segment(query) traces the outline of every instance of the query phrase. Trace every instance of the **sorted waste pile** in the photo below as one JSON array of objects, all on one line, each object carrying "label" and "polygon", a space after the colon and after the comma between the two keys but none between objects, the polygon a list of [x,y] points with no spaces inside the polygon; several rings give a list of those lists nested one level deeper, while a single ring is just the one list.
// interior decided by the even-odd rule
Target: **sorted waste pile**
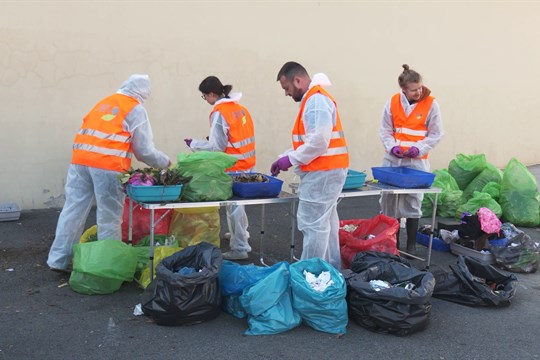
[{"label": "sorted waste pile", "polygon": [[[451,217],[459,219],[464,212],[475,213],[482,207],[488,208],[505,221],[517,226],[534,227],[540,225],[540,195],[536,179],[525,166],[519,160],[512,158],[502,172],[487,161],[484,154],[472,155],[459,154],[449,164],[448,169],[434,170],[436,175],[433,186],[441,188],[442,192],[438,197],[437,215],[443,217]],[[422,206],[423,216],[432,216],[434,194],[426,194]]]}]

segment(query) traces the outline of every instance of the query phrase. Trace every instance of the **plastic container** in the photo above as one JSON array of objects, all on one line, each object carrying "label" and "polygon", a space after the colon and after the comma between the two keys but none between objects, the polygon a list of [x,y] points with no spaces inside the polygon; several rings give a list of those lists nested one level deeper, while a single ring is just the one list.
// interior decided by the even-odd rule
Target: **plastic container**
[{"label": "plastic container", "polygon": [[[432,242],[432,249],[438,251],[446,252],[450,252],[450,245],[446,243],[441,239],[434,236]],[[427,247],[429,246],[429,235],[419,232],[418,233],[417,231],[416,242]]]},{"label": "plastic container", "polygon": [[353,170],[348,170],[348,171],[345,183],[344,182],[343,190],[348,190],[360,188],[363,186],[366,178],[366,173]]},{"label": "plastic container", "polygon": [[432,184],[435,178],[435,174],[407,167],[400,166],[402,167],[372,167],[373,177],[380,182],[383,183],[402,188],[429,188]]},{"label": "plastic container", "polygon": [[130,198],[135,201],[140,202],[156,202],[173,201],[179,199],[182,191],[183,186],[182,184],[176,185],[169,185],[165,186],[161,185],[147,186],[135,186],[128,183],[127,189],[127,193]]},{"label": "plastic container", "polygon": [[15,203],[0,203],[0,221],[15,221],[19,220],[20,216],[20,207]]},{"label": "plastic container", "polygon": [[499,238],[501,239],[488,240],[490,246],[499,246],[504,247],[508,243],[508,239],[506,238]]},{"label": "plastic container", "polygon": [[465,247],[456,243],[452,243],[450,246],[451,252],[456,255],[461,255],[468,256],[489,264],[495,264],[495,258],[493,254],[489,252],[490,253],[482,253],[473,249]]},{"label": "plastic container", "polygon": [[283,181],[274,177],[269,176],[262,174],[261,175],[269,181],[267,182],[247,182],[245,183],[234,181],[234,176],[238,176],[243,174],[246,175],[260,174],[261,173],[229,173],[229,175],[233,177],[232,190],[234,195],[241,198],[260,198],[277,197],[280,193],[283,185]]}]

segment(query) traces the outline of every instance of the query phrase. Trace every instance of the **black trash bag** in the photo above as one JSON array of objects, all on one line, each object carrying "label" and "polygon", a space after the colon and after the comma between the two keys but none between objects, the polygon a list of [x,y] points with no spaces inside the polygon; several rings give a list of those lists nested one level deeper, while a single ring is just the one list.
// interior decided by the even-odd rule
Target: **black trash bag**
[{"label": "black trash bag", "polygon": [[[162,260],[156,269],[156,275],[143,294],[142,308],[145,315],[149,316],[159,325],[191,325],[213,319],[219,315],[221,304],[221,295],[218,281],[222,263],[222,258],[220,249],[206,242],[202,242],[196,245],[188,247]],[[186,268],[191,268],[195,271],[190,274],[184,275],[178,271],[184,272]]]},{"label": "black trash bag", "polygon": [[456,265],[450,265],[451,271],[437,270],[433,272],[436,284],[433,294],[433,297],[464,305],[475,307],[484,306],[502,307],[509,306],[517,288],[517,279],[514,274],[506,275],[496,268],[477,259],[461,255],[460,254]]},{"label": "black trash bag", "polygon": [[373,251],[366,251],[364,252],[358,252],[353,258],[350,268],[354,273],[359,273],[380,262],[386,263],[390,261],[393,261],[404,264],[410,267],[410,263],[404,258],[393,254],[383,252]]},{"label": "black trash bag", "polygon": [[[345,274],[347,285],[347,300],[349,317],[363,327],[375,332],[392,334],[402,336],[408,335],[425,329],[429,323],[431,308],[430,299],[435,285],[435,281],[431,273],[418,270],[396,261],[390,260],[386,262],[382,261],[375,263],[367,269],[359,273],[349,272]],[[382,280],[394,285],[412,283],[415,287],[412,289],[396,286],[377,291],[370,284],[370,280]]]},{"label": "black trash bag", "polygon": [[490,249],[495,258],[497,265],[508,271],[520,273],[532,273],[537,272],[539,260],[539,250],[540,244],[532,240],[530,236],[520,231],[517,235],[510,240],[508,242],[505,246],[492,246]]}]

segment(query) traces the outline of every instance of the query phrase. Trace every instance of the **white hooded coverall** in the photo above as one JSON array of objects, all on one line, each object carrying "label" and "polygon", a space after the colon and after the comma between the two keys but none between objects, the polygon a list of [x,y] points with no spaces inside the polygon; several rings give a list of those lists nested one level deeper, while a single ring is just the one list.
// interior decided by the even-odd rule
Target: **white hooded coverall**
[{"label": "white hooded coverall", "polygon": [[[251,252],[252,248],[249,244],[248,219],[243,205],[226,205],[226,212],[228,227],[231,234],[230,247],[231,251],[246,252]],[[212,113],[210,120],[210,132],[208,140],[192,140],[190,147],[193,151],[202,151],[225,152],[229,140],[228,138],[229,126],[222,115],[218,110]],[[242,98],[242,93],[231,93],[229,98],[223,98],[217,101],[214,105],[230,102],[237,102]],[[244,171],[247,172],[254,172],[255,168]]]},{"label": "white hooded coverall", "polygon": [[[342,268],[339,241],[339,220],[337,210],[337,201],[346,179],[348,168],[342,168],[324,171],[303,171],[297,166],[294,171],[300,176],[300,182],[298,190],[299,202],[297,213],[298,228],[303,234],[303,248],[301,260],[318,257],[326,261],[338,269]],[[326,96],[319,93],[313,95],[307,100],[302,117],[306,134],[304,143],[295,150],[290,149],[283,155],[288,155],[290,162],[294,165],[306,165],[327,151],[336,121],[336,114],[337,110],[332,100]],[[332,85],[325,74],[320,73],[314,75],[308,89],[316,85],[327,86]]]},{"label": "white hooded coverall", "polygon": [[[427,134],[423,140],[416,142],[415,146],[419,149],[419,154],[417,158],[398,158],[391,154],[391,148],[399,145],[394,136],[394,128],[391,110],[391,98],[385,105],[383,110],[380,131],[380,137],[386,152],[383,159],[382,167],[392,167],[405,166],[424,171],[430,171],[430,165],[428,159],[421,159],[421,157],[430,152],[439,142],[443,136],[443,132],[440,108],[436,99],[434,99],[426,120]],[[396,218],[418,218],[422,217],[421,206],[424,195],[420,194],[398,195],[381,195],[380,202],[382,213],[388,216]],[[415,109],[416,103],[411,105],[402,91],[400,97],[401,104],[407,116]]]},{"label": "white hooded coverall", "polygon": [[[81,165],[70,164],[65,187],[65,203],[59,217],[56,230],[55,238],[50,250],[47,263],[52,269],[68,269],[72,256],[72,246],[79,241],[85,226],[86,220],[95,200],[97,206],[96,215],[98,234],[98,240],[121,240],[121,225],[125,196],[118,178],[119,172]],[[133,74],[125,81],[117,92],[135,98],[139,103],[126,115],[123,125],[123,129],[131,134],[131,144],[134,155],[139,160],[153,167],[166,168],[170,163],[169,157],[155,148],[153,141],[153,134],[146,110],[142,104],[151,94],[150,81],[148,75]]]}]

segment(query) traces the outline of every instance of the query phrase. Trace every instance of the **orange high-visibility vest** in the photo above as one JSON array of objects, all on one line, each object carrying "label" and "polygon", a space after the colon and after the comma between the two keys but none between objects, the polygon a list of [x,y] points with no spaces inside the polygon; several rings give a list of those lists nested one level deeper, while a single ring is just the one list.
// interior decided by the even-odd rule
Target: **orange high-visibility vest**
[{"label": "orange high-visibility vest", "polygon": [[338,111],[336,102],[330,94],[320,86],[314,86],[306,93],[301,103],[300,109],[292,133],[293,148],[296,149],[304,144],[305,132],[303,116],[305,105],[308,99],[314,94],[319,93],[330,98],[336,107],[336,123],[332,131],[332,135],[326,152],[306,165],[300,165],[301,171],[310,171],[329,170],[349,167],[349,155]]},{"label": "orange high-visibility vest", "polygon": [[122,94],[114,94],[100,101],[85,117],[82,125],[75,137],[73,148],[72,163],[82,165],[109,170],[121,172],[128,171],[131,166],[131,159],[133,154],[131,146],[131,134],[123,130],[123,122],[128,113],[139,103],[136,99]]},{"label": "orange high-visibility vest", "polygon": [[[410,114],[407,117],[401,103],[401,93],[396,93],[391,100],[390,109],[392,114],[394,138],[395,138],[403,152],[425,138],[428,130],[426,124],[427,117],[435,97],[429,96],[417,103],[416,106]],[[428,159],[428,154],[426,154],[420,158],[424,159]]]},{"label": "orange high-visibility vest", "polygon": [[211,117],[214,112],[219,111],[227,123],[229,127],[228,141],[225,153],[236,157],[238,160],[236,164],[224,171],[243,171],[255,168],[256,159],[254,125],[250,114],[246,108],[235,102],[224,102],[214,106],[213,110],[209,117]]}]

